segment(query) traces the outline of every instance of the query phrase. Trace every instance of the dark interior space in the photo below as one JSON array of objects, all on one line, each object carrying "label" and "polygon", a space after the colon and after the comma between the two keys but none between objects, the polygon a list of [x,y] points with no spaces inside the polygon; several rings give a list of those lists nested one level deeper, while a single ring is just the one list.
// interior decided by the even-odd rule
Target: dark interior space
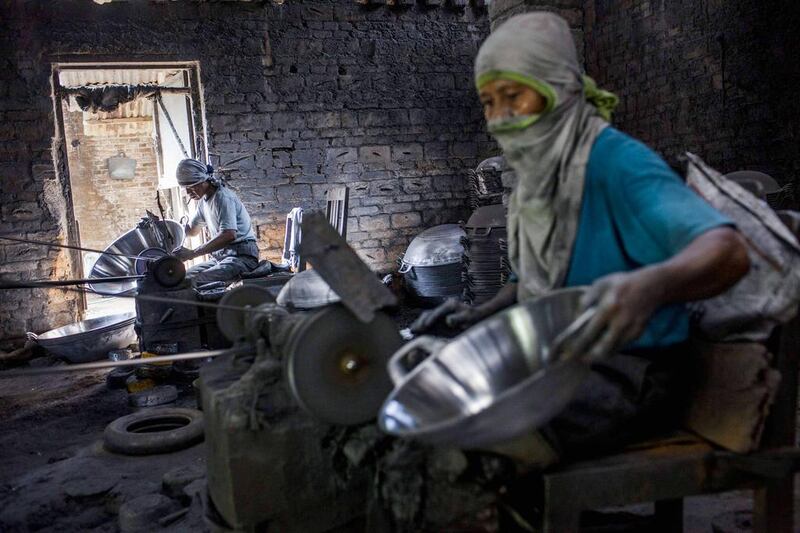
[{"label": "dark interior space", "polygon": [[[0,531],[158,531],[317,532],[381,531],[786,532],[800,529],[795,474],[800,468],[796,438],[800,284],[800,105],[794,91],[800,76],[800,7],[787,0],[0,0],[0,450]],[[588,203],[594,145],[579,146],[600,112],[579,123],[585,136],[558,142],[581,154],[580,165],[560,163],[556,185],[548,204],[525,198],[527,184],[544,174],[547,155],[526,158],[510,148],[572,101],[548,94],[547,83],[505,68],[514,39],[502,33],[528,13],[553,13],[575,49],[581,100],[595,113],[584,73],[619,99],[609,125],[639,142],[692,201],[673,200],[666,187],[610,224]],[[596,389],[590,406],[618,404],[593,377],[600,373],[642,403],[669,388],[671,409],[654,409],[611,431],[625,446],[579,439],[578,453],[560,440],[556,403],[563,410],[582,384]],[[603,315],[604,295],[620,263],[631,272],[656,272],[633,315],[610,342],[586,346],[580,364],[564,356]],[[542,105],[517,132],[494,129],[485,90],[514,80],[541,98]],[[630,382],[608,357],[639,357],[658,319],[684,337],[656,343],[647,363],[681,376],[670,382],[636,366]],[[610,181],[603,202],[632,202],[655,182]],[[562,267],[561,277],[533,298],[526,271],[548,270],[541,265]],[[519,452],[534,444],[557,458],[529,472]],[[555,70],[564,43],[553,38],[540,46],[558,58],[538,65]],[[657,244],[642,252],[626,234],[631,227]],[[622,175],[638,163],[624,156],[608,173]],[[547,217],[548,229],[537,229],[533,213]],[[676,262],[694,249],[692,269]],[[600,247],[623,241],[618,255]],[[493,35],[502,51],[486,52]],[[514,300],[491,307],[504,293]]]}]

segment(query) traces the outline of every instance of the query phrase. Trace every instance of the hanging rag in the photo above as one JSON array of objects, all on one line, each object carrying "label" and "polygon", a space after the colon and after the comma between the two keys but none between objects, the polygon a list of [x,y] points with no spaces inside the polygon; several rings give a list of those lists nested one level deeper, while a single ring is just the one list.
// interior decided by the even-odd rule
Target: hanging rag
[{"label": "hanging rag", "polygon": [[299,247],[301,240],[301,225],[303,217],[303,209],[299,207],[295,207],[287,214],[286,221],[284,244],[282,259],[284,264],[290,265],[293,270],[297,271],[300,265]]},{"label": "hanging rag", "polygon": [[508,162],[515,172],[519,181],[509,200],[508,224],[509,256],[515,272],[519,275],[518,300],[522,301],[561,286],[565,280],[577,231],[587,163],[594,140],[608,124],[606,120],[617,101],[615,96],[599,89],[585,78],[581,72],[573,39],[566,21],[553,13],[535,12],[513,17],[496,29],[484,42],[476,58],[475,73],[477,89],[496,79],[517,81],[538,91],[547,102],[541,114],[489,121],[488,128],[500,145]]},{"label": "hanging rag", "polygon": [[115,110],[121,105],[134,100],[140,97],[145,97],[153,95],[157,91],[157,87],[152,87],[145,85],[102,85],[98,86],[86,86],[77,88],[74,97],[76,103],[82,111],[97,112],[110,112]]}]

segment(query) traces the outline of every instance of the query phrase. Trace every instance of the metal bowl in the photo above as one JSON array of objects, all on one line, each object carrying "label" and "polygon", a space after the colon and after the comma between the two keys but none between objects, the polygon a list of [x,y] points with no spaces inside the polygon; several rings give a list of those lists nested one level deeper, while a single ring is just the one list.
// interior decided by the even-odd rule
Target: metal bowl
[{"label": "metal bowl", "polygon": [[464,250],[460,241],[465,235],[464,231],[458,224],[443,224],[426,229],[414,238],[409,245],[402,259],[402,266],[399,273],[406,273],[413,267],[439,266],[448,264],[459,263]]},{"label": "metal bowl", "polygon": [[[537,300],[517,305],[480,323],[449,342],[431,337],[419,337],[396,352],[388,367],[396,388],[385,401],[379,416],[380,427],[386,432],[397,436],[416,439],[431,444],[475,449],[507,441],[544,425],[564,408],[589,372],[589,365],[579,359],[549,353],[548,348],[558,334],[577,318],[582,287],[559,290]],[[410,371],[405,366],[406,357],[417,348],[431,353],[424,361]]]},{"label": "metal bowl", "polygon": [[[495,204],[486,206],[480,207],[473,212],[465,225],[468,230],[478,228],[484,229],[497,228],[505,228],[507,224],[506,217],[506,207],[502,204]],[[471,235],[475,232],[470,232]]]},{"label": "metal bowl", "polygon": [[316,270],[306,270],[296,274],[281,289],[276,300],[279,305],[286,307],[298,309],[313,309],[341,301],[340,297],[333,291]]},{"label": "metal bowl", "polygon": [[[138,227],[131,230],[119,237],[103,251],[126,255],[127,257],[104,254],[99,257],[90,271],[89,278],[98,278],[136,275],[136,258],[149,248],[157,248],[171,252],[182,245],[185,235],[182,225],[171,220],[157,222],[161,227],[165,226],[171,236],[171,242],[164,242],[157,231],[152,226]],[[135,288],[136,284],[135,280],[90,285],[90,289],[99,294],[112,295],[130,294]]]},{"label": "metal bowl", "polygon": [[28,335],[46,350],[73,363],[79,363],[104,359],[109,351],[124,348],[137,341],[137,337],[134,329],[135,313],[130,312],[86,320],[51,330],[39,335],[29,333]]}]

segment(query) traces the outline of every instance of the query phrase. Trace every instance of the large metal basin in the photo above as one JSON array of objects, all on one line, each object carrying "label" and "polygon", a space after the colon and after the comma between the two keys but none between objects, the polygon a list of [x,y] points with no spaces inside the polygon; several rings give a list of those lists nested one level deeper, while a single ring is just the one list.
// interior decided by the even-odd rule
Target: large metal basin
[{"label": "large metal basin", "polygon": [[134,328],[135,313],[130,312],[86,320],[51,330],[39,335],[30,333],[29,336],[48,351],[73,363],[79,363],[104,359],[110,350],[125,348],[132,343],[136,342],[137,338]]},{"label": "large metal basin", "polygon": [[[589,372],[588,364],[578,359],[549,353],[549,346],[556,336],[577,318],[583,288],[562,289],[532,302],[517,305],[478,324],[451,341],[423,337],[410,343],[395,354],[389,368],[395,387],[381,409],[378,422],[383,430],[396,436],[412,438],[431,444],[455,446],[463,448],[480,448],[507,441],[544,425],[564,408]],[[432,353],[421,363],[406,373],[403,359],[414,350],[412,344]]]},{"label": "large metal basin", "polygon": [[[182,225],[172,220],[165,220],[157,223],[167,229],[172,237],[171,242],[163,242],[153,227],[135,228],[120,236],[103,251],[126,255],[127,257],[103,253],[97,260],[89,273],[89,278],[98,278],[136,275],[136,257],[146,251],[151,254],[153,249],[161,249],[167,252],[171,252],[182,245],[185,235]],[[118,282],[90,284],[91,289],[98,294],[111,295],[131,294],[136,286],[135,280]]]}]

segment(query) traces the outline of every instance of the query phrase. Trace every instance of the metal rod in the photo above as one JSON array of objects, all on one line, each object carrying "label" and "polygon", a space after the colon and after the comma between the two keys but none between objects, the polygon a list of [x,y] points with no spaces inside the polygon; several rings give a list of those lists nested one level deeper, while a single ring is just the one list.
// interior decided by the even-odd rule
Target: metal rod
[{"label": "metal rod", "polygon": [[107,361],[50,367],[8,371],[0,372],[0,379],[9,379],[17,377],[72,372],[141,365],[146,364],[163,363],[206,358],[224,355],[236,355],[255,351],[252,346],[242,346],[237,348],[199,352],[189,352],[181,354],[132,359],[119,361]]},{"label": "metal rod", "polygon": [[145,275],[132,275],[130,276],[122,276],[99,278],[76,279],[70,280],[38,280],[26,281],[0,280],[0,290],[9,289],[38,288],[51,287],[61,287],[74,285],[102,283],[110,283],[140,279]]},{"label": "metal rod", "polygon": [[[242,307],[218,304],[209,302],[185,300],[144,294],[114,294],[112,295],[102,295],[117,298],[131,298],[163,303],[169,303],[177,305],[185,305],[215,309],[222,309],[234,311],[255,312],[259,311],[257,307]],[[27,287],[30,288],[40,288],[45,289],[50,288],[79,293],[86,292],[84,288],[74,288],[66,286],[51,286],[44,285],[40,286]],[[91,283],[94,283],[94,279],[92,279]]]},{"label": "metal rod", "polygon": [[[139,84],[132,87],[142,88],[146,90],[151,90],[165,93],[178,94],[190,94],[190,87],[169,87],[152,84]],[[125,84],[97,84],[99,85],[94,85],[75,87],[60,87],[60,95],[66,95],[79,94],[86,88],[90,89],[107,86],[112,86],[127,85]]]},{"label": "metal rod", "polygon": [[99,253],[105,255],[117,256],[137,260],[139,259],[148,261],[152,261],[159,258],[150,258],[128,255],[119,253],[88,248],[64,244],[52,243],[41,241],[11,237],[0,235],[0,240],[5,240],[28,244],[33,244],[61,248],[71,249],[81,251]]}]

